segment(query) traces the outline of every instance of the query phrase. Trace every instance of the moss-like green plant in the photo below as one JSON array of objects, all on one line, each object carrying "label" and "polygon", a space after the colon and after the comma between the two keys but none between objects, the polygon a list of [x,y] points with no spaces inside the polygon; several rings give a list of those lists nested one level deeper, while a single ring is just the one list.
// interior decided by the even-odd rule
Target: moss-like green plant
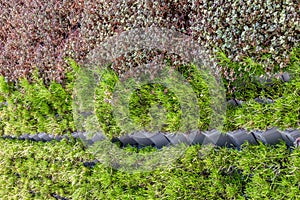
[{"label": "moss-like green plant", "polygon": [[[56,134],[61,134],[76,130],[75,123],[73,116],[73,105],[74,89],[75,79],[80,71],[80,67],[73,59],[66,59],[71,67],[72,70],[67,73],[68,82],[64,85],[53,82],[48,86],[45,85],[36,70],[30,83],[24,78],[14,85],[6,81],[4,77],[0,76],[0,130],[1,134],[18,135],[25,133],[31,133],[44,132]],[[246,83],[242,78],[236,83],[238,86],[234,94],[237,98],[248,102],[241,107],[234,108],[228,107],[224,122],[225,130],[234,130],[238,128],[260,129],[264,129],[268,127],[277,126],[284,128],[291,127],[298,127],[299,112],[297,108],[299,107],[299,82],[300,48],[294,48],[291,54],[288,67],[284,70],[290,72],[292,79],[288,82],[283,84],[278,80],[271,85],[261,85],[251,79],[253,77],[248,74]],[[132,95],[128,97],[129,115],[135,126],[148,128],[159,127],[164,131],[175,131],[178,127],[182,113],[180,109],[181,104],[175,92],[162,85],[156,84],[147,84],[133,91]],[[113,111],[112,101],[115,87],[119,80],[117,74],[109,68],[100,72],[101,79],[94,91],[88,91],[90,96],[95,94],[95,107],[96,115],[103,131],[111,137],[121,135],[126,133],[117,124]],[[200,113],[197,123],[198,128],[202,130],[206,130],[213,119],[212,115],[213,109],[211,101],[211,94],[209,83],[201,71],[200,72],[196,66],[190,65],[176,67],[176,71],[183,76],[184,80],[190,84],[197,99]],[[232,68],[237,69],[244,63],[237,63],[230,60],[223,53],[223,59],[219,62]],[[274,104],[262,105],[251,100],[255,97],[266,97],[276,100]],[[163,120],[156,120],[157,124],[153,124],[151,118],[154,114],[158,114],[155,118]],[[248,64],[252,66],[257,65],[248,59]],[[262,71],[255,72],[254,68],[253,74],[260,75]],[[231,97],[231,93],[227,90],[227,98]],[[239,81],[244,81],[245,85],[242,84],[238,85]],[[227,83],[224,78],[224,87]],[[237,77],[240,71],[236,71]],[[161,109],[161,113],[156,109]]]},{"label": "moss-like green plant", "polygon": [[29,133],[45,132],[55,134],[61,134],[75,129],[72,118],[71,105],[71,95],[67,93],[61,84],[53,82],[47,87],[43,82],[41,78],[39,78],[37,70],[34,71],[32,83],[29,83],[27,79],[23,78],[19,80],[18,84],[14,86],[10,85],[1,78],[0,82],[1,86],[1,94],[2,102],[7,102],[7,105],[1,107],[1,125],[2,129],[1,134],[9,134],[14,133],[14,135]]},{"label": "moss-like green plant", "polygon": [[[150,83],[135,89],[129,98],[128,105],[130,111],[129,115],[136,128],[150,131],[159,127],[161,131],[171,132],[179,129],[182,115],[181,106],[179,100],[174,92],[165,86],[157,83]],[[100,76],[101,78],[98,86],[96,90],[96,112],[102,128],[105,133],[111,136],[121,134],[121,129],[114,118],[113,109],[114,109],[112,104],[115,87],[119,80],[118,75],[112,70],[107,68],[101,72]],[[195,65],[191,65],[187,66],[181,66],[176,69],[190,85],[197,99],[200,113],[199,114],[200,118],[198,121],[198,127],[204,129],[208,127],[210,121],[209,116],[211,112],[209,92],[207,85],[200,72]],[[162,124],[150,124],[154,121]],[[185,91],[178,91],[184,94]],[[119,112],[127,112],[125,111],[119,110]],[[161,116],[159,116],[151,116],[157,114]],[[152,117],[157,119],[152,121]],[[136,83],[132,82],[133,86]],[[122,109],[122,105],[120,108],[117,109]]]},{"label": "moss-like green plant", "polygon": [[259,199],[265,198],[272,199],[296,199],[300,194],[298,186],[300,174],[299,170],[300,164],[299,158],[300,152],[297,148],[291,154],[283,143],[274,147],[260,145],[251,146],[246,143],[241,151],[223,148],[217,149],[207,149],[197,145],[189,147],[183,156],[177,160],[170,166],[150,172],[131,174],[106,167],[100,163],[92,168],[84,167],[82,162],[93,160],[94,156],[83,150],[80,143],[67,141],[46,143],[25,141],[7,140],[0,139],[0,145],[2,162],[0,162],[0,194],[3,199],[39,199],[50,198],[54,194],[71,199],[116,199],[120,198],[149,199],[213,199],[217,198],[224,199],[244,199],[245,197]]}]

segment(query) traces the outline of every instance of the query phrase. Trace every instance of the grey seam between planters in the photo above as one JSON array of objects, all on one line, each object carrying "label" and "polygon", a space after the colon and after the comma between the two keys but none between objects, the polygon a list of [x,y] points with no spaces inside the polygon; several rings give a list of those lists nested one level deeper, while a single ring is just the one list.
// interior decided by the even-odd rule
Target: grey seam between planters
[{"label": "grey seam between planters", "polygon": [[[197,130],[193,131],[193,134],[171,134],[169,133],[165,134],[161,132],[155,134],[160,136],[164,139],[163,143],[167,144],[160,147],[156,144],[163,142],[159,140],[156,141],[152,139],[152,135],[148,137],[145,133],[148,134],[150,133],[145,131],[140,131],[131,135],[127,135],[126,137],[133,140],[140,147],[152,146],[159,149],[165,146],[171,145],[175,145],[179,143],[184,143],[189,145],[194,144],[205,144],[209,142],[202,142],[206,139],[206,141],[216,141],[211,143],[215,143],[214,146],[226,146],[239,147],[246,141],[253,139],[252,144],[256,144],[261,141],[264,144],[271,144],[269,145],[278,144],[281,140],[285,141],[288,146],[299,146],[294,144],[300,136],[300,129],[289,129],[282,131],[275,127],[274,127],[265,131],[260,131],[254,130],[249,132],[244,129],[240,129],[226,133],[222,133],[215,129],[208,131],[204,131]],[[72,138],[75,139],[82,139],[86,141],[91,144],[105,139],[102,137],[87,139],[84,132],[76,132],[71,134],[71,136],[68,135],[54,136],[50,134],[43,133],[35,134],[27,135],[29,134],[24,134],[18,137],[7,135],[1,136],[2,140],[3,139],[30,140],[36,142],[43,142],[60,141],[64,139],[69,140]],[[114,140],[113,143],[120,142],[122,147],[129,145],[131,145],[129,141],[119,136],[118,140]],[[138,142],[143,140],[141,139],[147,139],[151,141],[150,143]],[[135,137],[138,137],[142,140],[136,140]],[[245,135],[248,139],[245,139]]]},{"label": "grey seam between planters", "polygon": [[[277,145],[280,141],[284,141],[288,147],[292,150],[293,146],[299,147],[300,130],[296,129],[289,129],[282,131],[275,127],[264,131],[251,131],[249,132],[244,129],[238,129],[238,130],[226,133],[222,133],[217,130],[214,130],[203,132],[199,130],[194,131],[193,134],[170,134],[156,133],[163,137],[169,142],[166,146],[171,145],[175,145],[182,142],[188,145],[199,144],[201,145],[210,143],[216,146],[223,147],[232,148],[236,148],[240,150],[241,145],[245,143],[246,141],[250,144],[256,144],[261,143],[265,145]],[[63,138],[68,140],[72,138],[78,139],[81,138],[85,139],[85,133],[80,133],[76,132],[71,134],[74,136],[63,135],[58,137],[48,134],[43,133],[32,135],[22,135],[18,137],[9,136],[7,135],[1,137],[4,139],[31,140],[31,141],[40,142],[61,141]],[[89,167],[94,167],[98,160],[93,160],[95,161],[83,162],[84,166]],[[155,147],[159,149],[163,146],[158,147],[151,139],[143,134],[144,138],[142,139],[150,139]],[[120,136],[119,140],[123,146],[128,146],[127,145]],[[135,140],[139,147],[145,147],[146,145],[137,142],[139,141]],[[134,133],[133,135],[127,135],[128,139],[134,137]],[[89,142],[95,142],[103,140],[98,138],[98,140]],[[186,140],[179,140],[183,138],[186,138]],[[205,142],[203,141],[215,141],[213,142]],[[140,131],[139,133],[144,133]],[[156,141],[159,143],[161,141]]]}]

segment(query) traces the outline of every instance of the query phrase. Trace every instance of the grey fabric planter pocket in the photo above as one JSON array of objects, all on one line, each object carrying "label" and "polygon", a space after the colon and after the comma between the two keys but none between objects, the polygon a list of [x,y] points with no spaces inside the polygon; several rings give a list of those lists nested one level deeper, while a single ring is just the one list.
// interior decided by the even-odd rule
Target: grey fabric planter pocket
[{"label": "grey fabric planter pocket", "polygon": [[280,143],[281,140],[283,140],[282,136],[280,131],[276,130],[278,129],[274,127],[274,128],[268,130],[264,132],[260,131],[254,131],[252,132],[258,140],[262,141],[265,144],[273,145],[279,143]]},{"label": "grey fabric planter pocket", "polygon": [[170,142],[172,145],[176,145],[181,143],[188,144],[190,143],[188,139],[188,136],[185,134],[178,134],[170,133],[166,135],[166,137]]},{"label": "grey fabric planter pocket", "polygon": [[220,132],[217,130],[213,130],[203,133],[206,137],[203,144],[207,143],[211,143],[217,146],[224,147],[235,147],[234,143],[231,138],[226,134],[224,134]]},{"label": "grey fabric planter pocket", "polygon": [[257,144],[257,142],[255,138],[252,133],[248,133],[247,131],[243,129],[239,129],[239,130],[231,132],[228,133],[228,136],[231,137],[232,140],[235,146],[240,150],[241,145],[245,143],[246,141],[250,144]]}]

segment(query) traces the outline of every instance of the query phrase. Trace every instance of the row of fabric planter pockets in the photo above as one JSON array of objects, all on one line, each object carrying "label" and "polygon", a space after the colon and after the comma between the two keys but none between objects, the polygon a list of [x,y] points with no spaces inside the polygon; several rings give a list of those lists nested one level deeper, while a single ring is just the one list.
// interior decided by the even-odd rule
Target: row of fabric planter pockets
[{"label": "row of fabric planter pockets", "polygon": [[[244,129],[240,129],[232,132],[222,133],[217,130],[204,131],[196,130],[192,131],[189,133],[166,133],[158,132],[154,134],[146,131],[139,131],[135,133],[114,138],[110,141],[114,143],[119,142],[122,148],[129,145],[141,148],[151,146],[161,150],[164,147],[177,145],[183,143],[187,145],[194,145],[198,144],[202,145],[206,145],[210,144],[216,147],[223,147],[240,149],[242,144],[246,142],[250,144],[257,144],[261,143],[267,145],[274,145],[284,141],[288,147],[292,150],[300,145],[300,131],[297,129],[288,129],[283,131],[275,127],[264,131],[248,131]],[[56,136],[50,134],[42,133],[32,135],[26,134],[16,137],[6,135],[1,138],[8,139],[29,140],[39,142],[61,141],[63,139],[80,139],[88,145],[92,145],[96,143],[104,140],[107,138],[101,133],[93,134],[89,134],[86,132],[76,132],[71,134],[71,136],[66,135]],[[92,167],[99,161],[95,160],[93,161],[83,163],[87,167]]]}]

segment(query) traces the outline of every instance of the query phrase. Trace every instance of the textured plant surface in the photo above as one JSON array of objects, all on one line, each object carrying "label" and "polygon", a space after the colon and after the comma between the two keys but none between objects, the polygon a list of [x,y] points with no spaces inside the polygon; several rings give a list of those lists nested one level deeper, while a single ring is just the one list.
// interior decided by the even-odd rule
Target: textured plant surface
[{"label": "textured plant surface", "polygon": [[[0,96],[2,104],[0,110],[1,124],[1,133],[7,135],[18,135],[26,133],[33,134],[40,132],[45,132],[55,134],[63,134],[77,130],[76,129],[72,112],[72,101],[75,76],[80,68],[75,62],[69,59],[69,63],[73,70],[67,73],[67,81],[64,87],[57,83],[53,82],[48,86],[46,86],[36,72],[30,85],[26,79],[20,79],[19,84],[15,85],[6,82],[3,76],[0,80]],[[283,128],[291,127],[295,128],[299,127],[299,79],[300,81],[299,73],[300,53],[299,48],[295,48],[290,52],[291,58],[286,70],[290,72],[293,77],[291,81],[286,83],[282,83],[278,80],[273,82],[272,85],[258,84],[249,74],[242,79],[238,79],[233,83],[237,88],[233,96],[227,90],[228,98],[234,97],[247,103],[241,107],[228,107],[224,122],[224,127],[226,131],[235,130],[239,128],[260,129],[264,129],[276,126]],[[161,104],[160,107],[166,109],[167,121],[157,120],[167,124],[159,124],[164,131],[173,131],[177,129],[177,125],[181,115],[178,111],[178,102],[172,91],[168,91],[160,85],[155,85],[148,84],[137,90],[129,97],[130,115],[136,126],[153,128],[153,123],[151,126],[151,106]],[[116,122],[112,110],[113,106],[112,101],[115,84],[119,81],[118,75],[109,68],[106,70],[102,71],[102,77],[95,91],[95,110],[102,129],[110,137],[122,134],[120,128]],[[191,84],[198,99],[200,110],[200,117],[198,120],[198,128],[202,130],[207,130],[211,117],[210,113],[211,109],[209,92],[207,90],[207,83],[202,79],[200,74],[192,66],[184,65],[176,69],[186,78],[186,80]],[[272,104],[259,104],[252,99],[256,97],[267,97],[276,101]],[[244,63],[234,62],[227,58],[223,58],[219,64],[227,63],[228,66],[235,69]],[[252,74],[261,75],[261,71],[256,72],[255,69],[257,63],[253,61],[246,65],[253,70]],[[224,77],[224,84],[227,84]]]},{"label": "textured plant surface", "polygon": [[[208,54],[213,55],[218,48],[222,49],[234,61],[241,61],[248,57],[257,60],[265,71],[275,71],[286,66],[289,59],[287,52],[299,42],[299,29],[300,25],[299,14],[299,4],[298,0],[288,1],[216,1],[183,0],[179,1],[152,1],[148,0],[136,1],[127,1],[115,0],[105,1],[101,0],[85,1],[58,1],[54,0],[44,1],[13,0],[0,2],[0,50],[0,56],[1,74],[5,76],[11,81],[16,81],[18,77],[25,76],[29,77],[36,65],[45,82],[49,83],[51,79],[62,83],[66,72],[70,69],[64,61],[64,57],[72,57],[78,62],[83,62],[87,53],[110,37],[133,28],[147,27],[154,25],[179,31],[188,35],[206,49]],[[133,64],[135,59],[125,56],[117,59],[116,70],[124,68],[127,62]],[[222,71],[229,81],[236,79],[236,75],[225,66]],[[151,59],[154,52],[141,52]],[[249,70],[243,66],[240,71]]]},{"label": "textured plant surface", "polygon": [[56,80],[58,82],[62,82],[65,77],[66,64],[63,59],[67,55],[74,56],[75,52],[80,53],[78,47],[73,45],[80,39],[80,16],[83,11],[83,5],[84,1],[55,1],[57,0],[43,1],[14,0],[12,1],[0,1],[0,66],[1,64],[0,73],[8,78],[9,81],[17,81],[18,78],[25,76],[30,78],[36,65],[39,70],[39,74],[42,75],[44,80],[48,83],[52,80]]},{"label": "textured plant surface", "polygon": [[300,173],[298,169],[300,165],[299,158],[300,153],[298,149],[290,153],[282,143],[275,148],[262,145],[252,146],[245,145],[242,151],[232,150],[226,148],[217,150],[211,149],[204,149],[199,146],[193,146],[189,148],[182,158],[178,159],[173,165],[150,172],[134,174],[117,171],[99,164],[91,168],[84,167],[82,161],[92,160],[94,156],[84,151],[79,143],[72,142],[34,143],[26,141],[0,140],[0,145],[2,162],[0,164],[0,194],[3,199],[53,199],[54,194],[71,199],[126,199],[130,198],[139,199],[231,199],[237,198],[242,199],[250,198],[257,199],[265,198],[272,199],[295,199],[300,195],[299,184]]},{"label": "textured plant surface", "polygon": [[[111,0],[75,1],[39,0],[0,0],[0,72],[1,76],[0,81],[0,135],[19,135],[25,133],[32,134],[43,132],[59,135],[76,130],[72,112],[72,95],[76,73],[84,62],[88,53],[110,37],[134,28],[150,27],[152,25],[172,29],[185,34],[202,46],[206,48],[206,53],[213,56],[221,70],[228,98],[237,98],[247,102],[240,107],[228,107],[224,125],[224,130],[234,130],[239,128],[260,129],[276,126],[280,128],[299,128],[300,110],[299,74],[300,58],[299,39],[300,33],[300,5],[298,0],[280,1],[236,1],[203,1],[197,0],[165,1],[135,0],[131,1]],[[52,142],[48,143],[0,139],[0,155],[2,159],[0,163],[0,199],[59,199],[58,196],[74,199],[296,199],[300,196],[299,149],[290,152],[283,143],[274,147],[261,145],[255,146],[246,145],[239,151],[232,149],[208,149],[198,146],[190,146],[185,154],[170,166],[166,166],[151,172],[140,173],[132,175],[106,167],[100,163],[91,168],[84,167],[83,162],[94,159],[94,155],[88,153],[80,142],[72,141]],[[159,55],[163,59],[168,59],[175,68],[186,62],[178,56],[159,50],[142,49],[116,58],[111,64],[104,81],[100,82],[97,92],[97,116],[103,129],[111,136],[120,135],[120,130],[115,123],[111,112],[110,95],[119,76],[129,69],[150,61]],[[131,116],[138,126],[150,125],[149,112],[152,104],[161,103],[168,111],[168,125],[165,130],[175,130],[180,112],[176,111],[177,101],[172,92],[158,85],[146,85],[131,96]],[[204,115],[199,120],[199,128],[206,128],[209,112],[205,112],[210,99],[205,92],[205,85],[195,72],[190,73],[189,69],[183,68],[182,72],[193,87]],[[291,81],[283,84],[276,80],[270,85],[264,85],[253,82],[253,77],[281,71],[290,71],[293,76]],[[276,100],[274,104],[258,104],[251,99],[258,96]],[[149,148],[142,150],[146,152],[156,150]],[[127,147],[128,152],[137,150]]]}]

